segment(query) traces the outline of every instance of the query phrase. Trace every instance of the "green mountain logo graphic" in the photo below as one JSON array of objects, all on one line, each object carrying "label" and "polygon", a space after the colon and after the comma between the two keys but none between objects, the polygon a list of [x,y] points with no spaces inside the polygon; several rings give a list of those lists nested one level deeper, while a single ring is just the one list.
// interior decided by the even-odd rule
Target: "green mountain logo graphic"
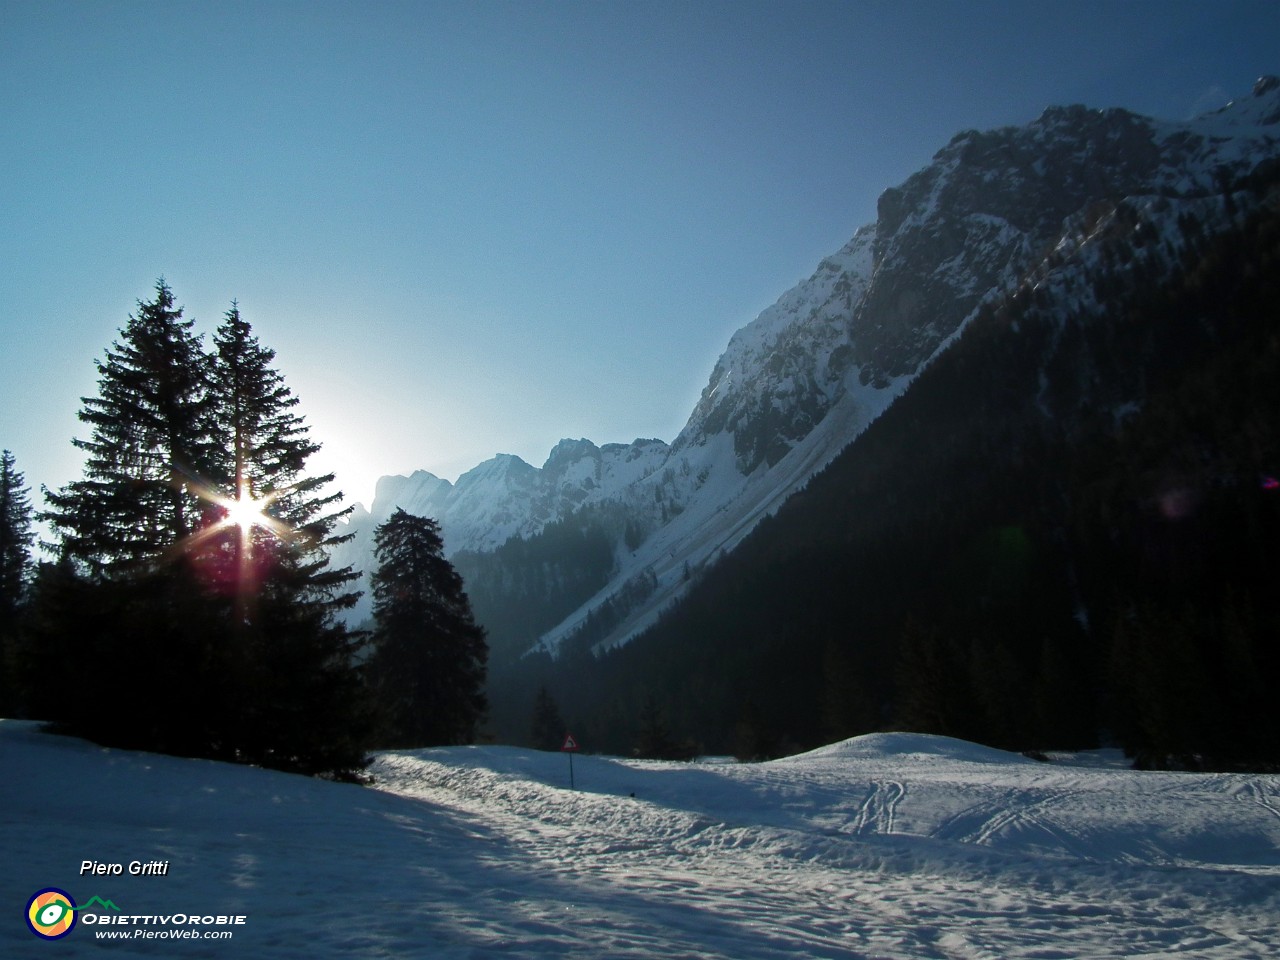
[{"label": "green mountain logo graphic", "polygon": [[104,909],[109,909],[119,912],[120,908],[111,900],[105,900],[97,896],[95,896],[82,906],[71,909],[78,911],[82,911],[88,909],[98,903]]}]

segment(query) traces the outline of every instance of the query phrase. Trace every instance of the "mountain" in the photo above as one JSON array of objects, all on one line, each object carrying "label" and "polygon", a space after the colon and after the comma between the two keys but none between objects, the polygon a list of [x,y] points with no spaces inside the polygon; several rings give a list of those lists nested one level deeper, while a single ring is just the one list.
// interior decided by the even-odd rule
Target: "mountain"
[{"label": "mountain", "polygon": [[[726,557],[694,579],[684,597],[630,643],[588,658],[571,649],[540,676],[578,735],[620,751],[635,743],[638,724],[659,717],[667,735],[648,741],[763,757],[871,730],[906,729],[961,737],[1013,750],[1116,743],[1148,765],[1204,769],[1276,769],[1280,764],[1280,728],[1265,692],[1280,682],[1280,597],[1274,589],[1280,566],[1280,344],[1274,306],[1280,302],[1280,164],[1275,151],[1276,95],[1264,89],[1254,101],[1204,120],[1218,157],[1237,156],[1206,180],[1167,180],[1163,191],[1094,202],[1064,219],[1060,237],[1019,281],[983,302],[882,415]],[[1243,144],[1232,137],[1244,127],[1256,134]],[[1183,141],[1194,160],[1201,144]]]},{"label": "mountain", "polygon": [[[879,197],[877,220],[730,339],[686,425],[669,447],[656,440],[598,447],[587,441],[562,441],[540,470],[514,457],[496,457],[450,484],[428,474],[383,479],[371,510],[352,521],[355,537],[338,559],[370,570],[370,532],[396,505],[441,519],[448,550],[463,571],[478,615],[497,646],[512,654],[533,646],[559,656],[567,649],[616,647],[654,623],[707,570],[862,434],[983,311],[1049,274],[1065,296],[1095,297],[1091,287],[1066,282],[1098,268],[1098,229],[1117,230],[1116,209],[1134,211],[1132,228],[1158,244],[1190,217],[1212,234],[1232,216],[1221,198],[1280,152],[1280,83],[1264,77],[1250,97],[1188,122],[1156,121],[1120,109],[1050,108],[1028,125],[958,134],[920,171]],[[552,541],[571,544],[584,560],[557,561]]]},{"label": "mountain", "polygon": [[422,470],[408,476],[385,476],[378,481],[372,507],[357,506],[346,532],[355,536],[335,549],[334,562],[365,571],[364,584],[365,594],[352,617],[358,623],[371,613],[367,575],[374,569],[373,530],[398,508],[440,521],[449,555],[461,550],[490,552],[511,539],[538,535],[546,525],[585,507],[613,501],[660,466],[669,455],[668,445],[659,440],[638,439],[630,444],[606,444],[600,448],[588,440],[563,440],[554,448],[540,470],[514,455],[500,454],[461,475],[455,484]]}]

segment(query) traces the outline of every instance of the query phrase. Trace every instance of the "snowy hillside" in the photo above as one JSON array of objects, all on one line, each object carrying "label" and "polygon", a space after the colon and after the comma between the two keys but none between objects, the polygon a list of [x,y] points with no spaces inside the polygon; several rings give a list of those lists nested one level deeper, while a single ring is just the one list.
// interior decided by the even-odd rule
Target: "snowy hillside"
[{"label": "snowy hillside", "polygon": [[[2,895],[11,908],[0,928],[0,956],[334,957],[835,958],[1103,958],[1172,956],[1240,960],[1275,956],[1280,947],[1280,776],[1138,773],[1103,755],[1045,764],[946,738],[879,733],[769,764],[665,764],[580,755],[574,760],[575,792],[568,789],[567,756],[494,747],[398,752],[377,757],[373,790],[262,770],[109,749],[40,733],[32,724],[0,720],[0,751],[9,774],[0,783]],[[59,887],[84,907],[95,896],[120,908],[88,907],[58,945],[42,944],[23,924],[21,906],[43,887]],[[105,863],[168,862],[166,876],[80,876],[84,859]],[[177,915],[244,916],[243,924],[107,923],[112,918]],[[231,930],[230,940],[193,940],[176,947],[163,936]],[[127,941],[103,945],[98,933],[128,933]]]},{"label": "snowy hillside", "polygon": [[491,550],[512,535],[529,536],[568,513],[609,507],[644,536],[625,545],[615,528],[615,566],[606,585],[540,638],[541,647],[555,653],[588,619],[642,578],[655,585],[641,601],[629,600],[613,628],[590,641],[597,647],[626,642],[687,589],[689,574],[736,546],[753,527],[834,458],[904,391],[918,372],[952,343],[982,304],[1014,290],[1054,255],[1057,270],[1080,243],[1079,224],[1124,201],[1141,208],[1159,200],[1171,225],[1184,210],[1205,214],[1205,200],[1220,198],[1226,183],[1280,157],[1280,85],[1264,78],[1250,97],[1186,124],[1157,121],[1118,109],[1050,108],[1028,126],[960,133],[922,170],[880,196],[877,222],[864,227],[814,272],[730,339],[685,427],[669,447],[655,440],[598,448],[586,441],[562,441],[540,470],[512,457],[495,458],[450,485],[428,474],[383,479],[374,508],[353,526],[357,538],[338,559],[366,570],[373,565],[368,541],[373,526],[398,505],[440,518],[448,550]]}]

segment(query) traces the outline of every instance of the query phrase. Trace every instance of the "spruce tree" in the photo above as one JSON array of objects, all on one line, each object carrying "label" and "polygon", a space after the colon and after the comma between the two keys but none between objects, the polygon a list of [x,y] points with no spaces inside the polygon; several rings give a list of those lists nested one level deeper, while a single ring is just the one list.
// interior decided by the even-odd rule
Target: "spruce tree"
[{"label": "spruce tree", "polygon": [[488,654],[484,630],[476,624],[460,577],[443,554],[443,544],[437,522],[398,510],[375,531],[375,550],[379,565],[371,580],[374,603],[373,654],[371,664],[375,689],[386,713],[389,743],[403,747],[471,743],[487,705],[483,688]]},{"label": "spruce tree", "polygon": [[234,302],[215,336],[211,395],[218,452],[216,475],[226,491],[223,510],[241,535],[234,540],[235,580],[243,588],[245,578],[261,576],[264,566],[288,567],[293,576],[267,579],[264,588],[285,591],[292,601],[318,604],[328,614],[353,605],[359,596],[348,588],[359,577],[350,568],[330,569],[326,549],[350,538],[334,534],[335,524],[353,508],[338,508],[342,493],[326,490],[335,475],[308,476],[305,463],[321,446],[310,439],[304,419],[294,411],[299,402],[272,366],[276,352],[261,345]]},{"label": "spruce tree", "polygon": [[644,759],[677,760],[691,760],[697,753],[697,749],[691,740],[677,741],[670,730],[664,708],[652,692],[645,695],[641,708],[640,723],[632,750],[633,756]]},{"label": "spruce tree", "polygon": [[544,684],[539,688],[534,707],[531,724],[531,732],[533,743],[537,749],[551,751],[561,749],[567,730],[555,700]]},{"label": "spruce tree", "polygon": [[23,476],[16,468],[15,458],[8,449],[0,453],[0,716],[12,715],[16,699],[14,678],[16,662],[16,644],[19,614],[24,600],[30,567],[29,549],[32,541],[31,522],[32,512]]},{"label": "spruce tree", "polygon": [[185,319],[164,279],[159,280],[153,302],[142,301],[99,366],[99,396],[83,398],[79,419],[91,427],[91,439],[72,442],[87,454],[83,477],[58,493],[45,491],[51,509],[42,516],[60,533],[63,554],[88,572],[115,576],[151,570],[172,557],[198,525],[202,510],[199,491],[213,465],[207,388],[208,362],[191,321]]},{"label": "spruce tree", "polygon": [[18,611],[22,602],[30,565],[29,549],[33,539],[31,528],[32,512],[23,474],[16,469],[16,460],[8,449],[0,453],[0,632],[8,632],[16,622]]},{"label": "spruce tree", "polygon": [[205,753],[207,736],[200,731],[222,695],[213,664],[220,611],[199,589],[185,560],[201,521],[203,499],[214,464],[208,393],[209,359],[163,278],[151,302],[141,302],[99,364],[99,395],[83,398],[80,420],[91,428],[90,439],[73,441],[86,455],[83,477],[58,492],[44,491],[50,509],[41,515],[60,536],[58,574],[43,579],[27,645],[60,666],[57,672],[30,670],[32,700],[42,715],[70,732],[115,744],[175,753]]},{"label": "spruce tree", "polygon": [[358,594],[348,589],[357,576],[350,568],[330,569],[327,548],[347,538],[333,533],[338,519],[351,511],[335,507],[342,494],[325,490],[334,475],[308,475],[305,463],[319,449],[297,409],[298,401],[273,365],[276,352],[261,345],[234,302],[214,337],[211,395],[217,451],[215,472],[226,492],[219,502],[222,516],[202,539],[199,560],[209,582],[234,597],[231,631],[223,669],[237,678],[230,737],[236,759],[302,772],[351,777],[365,764],[364,747],[371,725],[365,689],[355,664],[358,642],[333,615],[356,602]]}]

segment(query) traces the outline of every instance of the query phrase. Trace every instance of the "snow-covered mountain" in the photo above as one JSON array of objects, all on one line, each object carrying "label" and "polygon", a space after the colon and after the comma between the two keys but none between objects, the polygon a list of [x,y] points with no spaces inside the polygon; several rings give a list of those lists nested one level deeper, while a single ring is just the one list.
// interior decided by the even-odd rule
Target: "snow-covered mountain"
[{"label": "snow-covered mountain", "polygon": [[500,454],[476,466],[453,483],[422,470],[408,476],[384,476],[378,482],[372,507],[356,506],[347,532],[355,537],[335,550],[335,562],[365,571],[365,594],[354,616],[359,621],[370,613],[366,576],[374,567],[372,541],[374,529],[397,509],[436,519],[441,523],[448,553],[491,550],[513,537],[535,536],[545,525],[584,507],[618,499],[630,488],[653,473],[668,458],[669,445],[657,439],[638,439],[630,444],[595,445],[590,440],[563,440],[554,448],[540,470],[514,455]]},{"label": "snow-covered mountain", "polygon": [[598,447],[586,440],[561,442],[540,470],[511,455],[495,457],[450,484],[428,473],[382,478],[372,508],[353,519],[354,538],[335,559],[370,570],[372,529],[397,507],[440,519],[448,551],[490,554],[511,536],[534,537],[549,523],[574,515],[601,526],[614,542],[614,563],[606,585],[534,641],[553,653],[575,633],[591,646],[624,643],[683,592],[699,568],[730,548],[857,437],[961,331],[984,301],[1004,296],[1052,261],[1059,277],[1076,256],[1087,270],[1090,231],[1123,201],[1142,209],[1159,202],[1163,214],[1147,223],[1175,223],[1181,212],[1192,212],[1214,230],[1213,216],[1230,217],[1230,204],[1217,203],[1227,184],[1280,157],[1280,80],[1262,78],[1250,97],[1189,122],[1160,122],[1119,109],[1050,108],[1028,126],[958,133],[925,168],[880,196],[877,219],[729,341],[686,425],[670,446],[654,440]]},{"label": "snow-covered mountain", "polygon": [[583,506],[611,499],[650,474],[665,461],[670,449],[663,441],[639,439],[630,444],[607,444],[600,448],[588,440],[563,440],[556,446],[540,470],[516,456],[502,453],[461,475],[455,485],[422,470],[409,477],[387,476],[378,481],[373,504],[367,515],[381,522],[396,508],[440,520],[450,553],[459,549],[488,550],[500,545],[511,537],[535,535],[546,524]]}]

